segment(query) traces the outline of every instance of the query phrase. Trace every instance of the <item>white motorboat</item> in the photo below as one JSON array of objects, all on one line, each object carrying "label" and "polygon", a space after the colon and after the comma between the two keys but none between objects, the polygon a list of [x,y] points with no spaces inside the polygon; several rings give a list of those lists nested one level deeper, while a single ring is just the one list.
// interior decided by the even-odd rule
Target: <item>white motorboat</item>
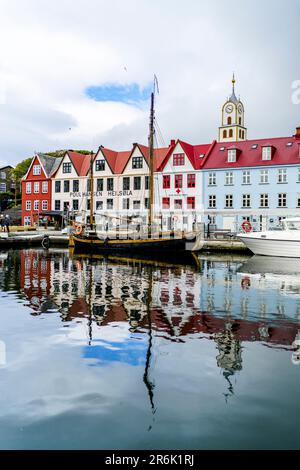
[{"label": "white motorboat", "polygon": [[281,221],[281,227],[275,230],[271,230],[259,232],[251,232],[240,234],[238,234],[238,238],[256,255],[281,257],[300,258],[300,218],[287,218]]}]

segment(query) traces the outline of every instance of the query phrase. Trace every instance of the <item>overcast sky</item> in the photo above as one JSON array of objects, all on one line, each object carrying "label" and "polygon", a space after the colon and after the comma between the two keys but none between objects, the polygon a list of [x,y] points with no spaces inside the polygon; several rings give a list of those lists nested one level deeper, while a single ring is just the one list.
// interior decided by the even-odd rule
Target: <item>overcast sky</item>
[{"label": "overcast sky", "polygon": [[220,109],[231,90],[232,71],[236,74],[236,91],[244,103],[249,138],[291,135],[300,123],[300,106],[292,103],[292,83],[300,78],[300,23],[299,0],[232,1],[206,0],[0,0],[0,161],[13,164],[37,151],[47,151],[65,148],[97,149],[100,144],[118,150],[130,149],[132,142],[147,143],[149,104],[148,96],[153,74],[158,76],[160,93],[156,101],[156,116],[165,142],[172,138],[180,138],[194,144],[207,143],[217,137],[217,129],[220,124]]}]

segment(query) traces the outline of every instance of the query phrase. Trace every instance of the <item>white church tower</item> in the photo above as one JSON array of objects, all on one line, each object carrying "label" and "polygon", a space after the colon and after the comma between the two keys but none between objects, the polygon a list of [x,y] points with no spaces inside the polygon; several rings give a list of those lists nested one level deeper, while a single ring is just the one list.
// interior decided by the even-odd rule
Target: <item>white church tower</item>
[{"label": "white church tower", "polygon": [[228,142],[243,141],[247,139],[247,130],[244,124],[244,107],[242,102],[236,97],[235,92],[235,77],[233,73],[232,84],[232,93],[231,97],[227,100],[223,106],[222,111],[222,125],[219,129],[218,142]]}]

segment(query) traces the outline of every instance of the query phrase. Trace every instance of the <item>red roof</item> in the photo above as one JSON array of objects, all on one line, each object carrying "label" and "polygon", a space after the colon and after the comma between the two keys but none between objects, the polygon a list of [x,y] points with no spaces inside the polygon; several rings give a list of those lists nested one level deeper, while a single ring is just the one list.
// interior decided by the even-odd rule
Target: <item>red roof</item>
[{"label": "red roof", "polygon": [[[139,146],[138,147],[148,163],[149,163],[149,147],[145,146],[141,144],[134,144],[133,149],[128,151],[124,151],[118,152],[104,147],[100,148],[104,156],[113,173],[118,174],[122,174],[134,150],[135,146]],[[154,171],[157,171],[170,149],[170,148],[160,148],[154,149]]]},{"label": "red roof", "polygon": [[211,144],[192,145],[183,141],[178,139],[174,145],[170,146],[167,153],[165,157],[161,162],[158,168],[159,171],[162,171],[169,159],[173,151],[177,144],[179,144],[189,159],[195,170],[201,169],[207,157],[215,143],[215,141]]},{"label": "red roof", "polygon": [[67,153],[76,171],[79,176],[86,176],[87,173],[89,169],[91,155],[86,155],[73,151],[68,151]]},{"label": "red roof", "polygon": [[[294,137],[286,137],[266,139],[258,139],[239,142],[218,143],[215,145],[206,159],[202,169],[213,169],[262,166],[279,165],[300,164],[299,149],[300,139],[293,136]],[[227,160],[227,149],[234,148],[240,151],[237,157],[237,161],[233,163],[229,163]],[[262,148],[266,146],[273,146],[272,160],[262,160]],[[291,143],[293,145],[286,145]]]}]

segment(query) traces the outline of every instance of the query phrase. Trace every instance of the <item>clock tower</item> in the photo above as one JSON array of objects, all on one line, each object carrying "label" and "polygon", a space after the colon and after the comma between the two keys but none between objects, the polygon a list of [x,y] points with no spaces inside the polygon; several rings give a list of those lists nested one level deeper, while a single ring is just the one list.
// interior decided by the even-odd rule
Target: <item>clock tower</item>
[{"label": "clock tower", "polygon": [[246,140],[247,136],[247,130],[244,124],[244,107],[242,102],[236,97],[235,92],[235,77],[233,74],[232,83],[232,94],[228,100],[224,103],[222,110],[222,125],[219,129],[218,142],[231,142],[242,141]]}]

